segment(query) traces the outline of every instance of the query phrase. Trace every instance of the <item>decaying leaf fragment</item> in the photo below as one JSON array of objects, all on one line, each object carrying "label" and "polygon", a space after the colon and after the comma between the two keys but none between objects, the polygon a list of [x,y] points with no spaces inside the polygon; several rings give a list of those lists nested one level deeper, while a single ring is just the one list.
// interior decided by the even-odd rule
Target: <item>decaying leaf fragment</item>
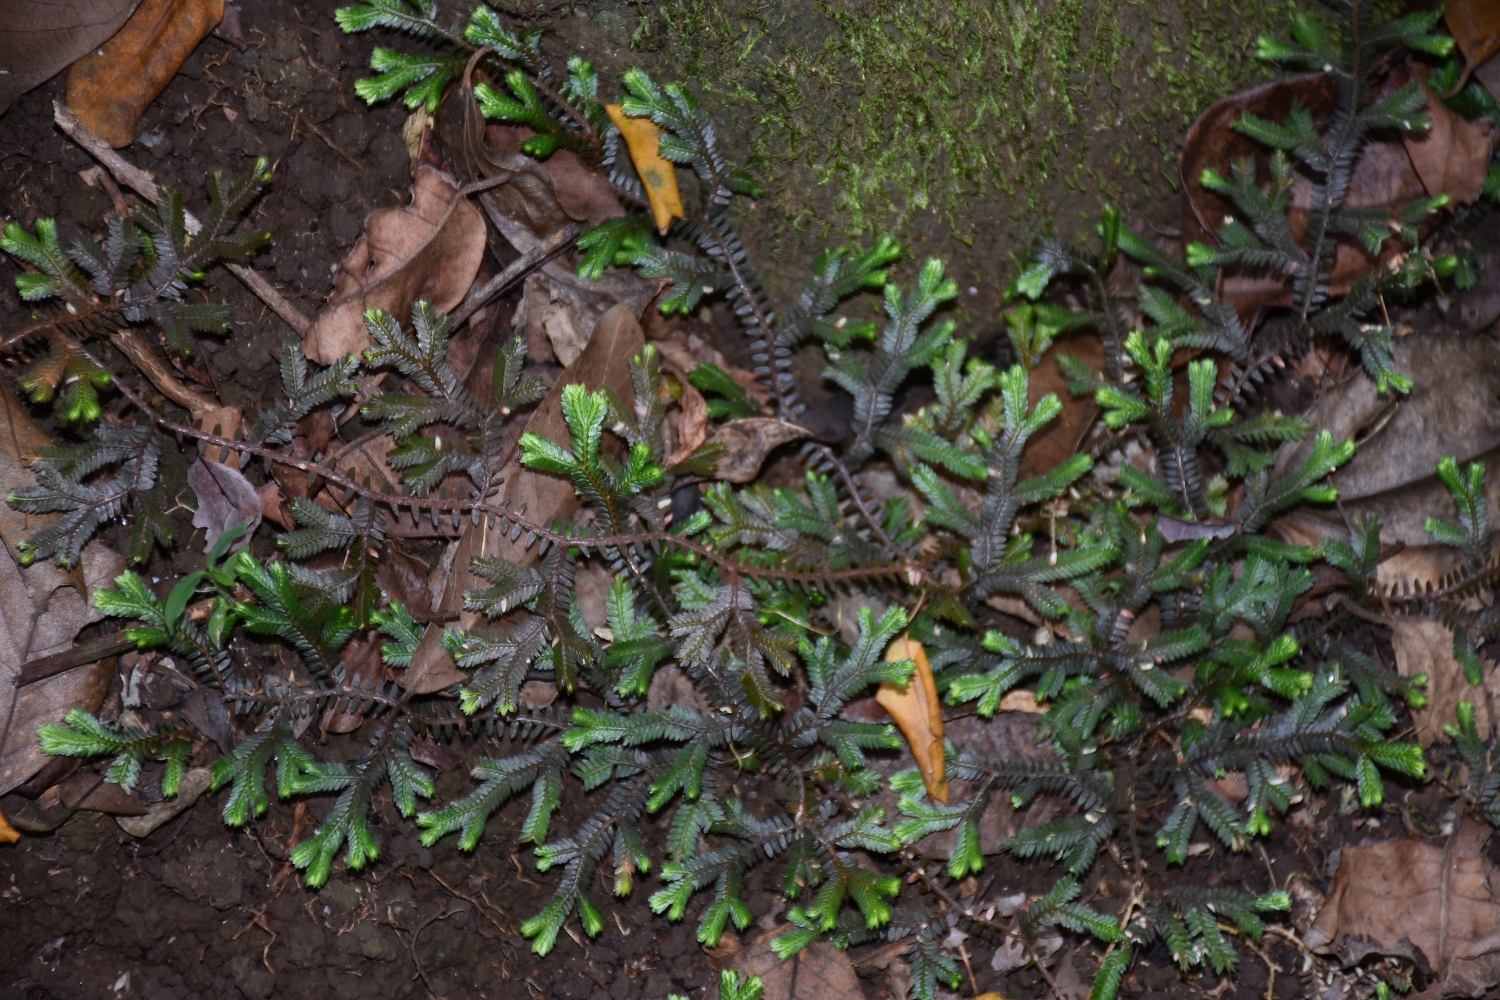
[{"label": "decaying leaf fragment", "polygon": [[[19,688],[13,683],[24,662],[69,650],[81,628],[101,617],[89,602],[96,587],[107,585],[123,568],[123,559],[96,539],[83,549],[80,567],[68,572],[49,561],[21,567],[14,555],[19,542],[54,522],[58,515],[28,515],[0,503],[0,795],[26,781],[47,762],[36,740],[37,726],[61,718],[73,706],[94,712],[106,695],[114,659],[84,665]],[[21,403],[0,386],[0,482],[12,489],[36,482],[26,463],[36,450],[52,443],[30,419]]]},{"label": "decaying leaf fragment", "polygon": [[660,156],[659,148],[662,131],[651,118],[627,116],[620,104],[608,104],[606,109],[612,121],[620,131],[628,149],[632,163],[646,191],[658,231],[664,236],[668,230],[672,219],[683,217],[683,208],[677,183],[674,164]]},{"label": "decaying leaf fragment", "polygon": [[747,944],[731,963],[743,976],[759,975],[763,984],[762,1000],[864,1000],[865,995],[848,954],[825,941],[817,941],[783,962],[772,949],[771,943],[780,935],[794,929],[794,925],[785,924],[778,928],[767,932]]},{"label": "decaying leaf fragment", "polygon": [[143,0],[123,28],[98,50],[73,64],[67,80],[67,105],[88,129],[117,149],[133,141],[140,117],[206,35],[210,33],[224,16],[224,0]]},{"label": "decaying leaf fragment", "polygon": [[336,269],[333,296],[303,340],[304,353],[312,361],[328,365],[348,354],[359,354],[371,344],[363,314],[373,308],[385,309],[404,323],[415,300],[428,299],[439,313],[449,312],[461,303],[477,275],[487,242],[484,220],[478,209],[459,193],[458,185],[445,173],[425,164],[417,166],[410,206],[375,211],[367,218],[365,234]]},{"label": "decaying leaf fragment", "polygon": [[263,518],[261,495],[236,467],[201,459],[189,468],[187,480],[199,503],[192,522],[193,526],[205,528],[205,551],[211,551],[223,533],[238,524],[245,524],[244,536],[233,547],[240,548],[246,545]]},{"label": "decaying leaf fragment", "polygon": [[888,663],[911,658],[916,663],[911,679],[904,687],[882,681],[875,697],[877,702],[890,714],[905,737],[921,772],[929,794],[935,800],[946,804],[948,797],[941,705],[928,659],[921,643],[902,636],[893,641],[884,656]]},{"label": "decaying leaf fragment", "polygon": [[1500,901],[1490,883],[1498,874],[1484,852],[1490,828],[1466,817],[1445,843],[1406,838],[1364,846],[1344,846],[1334,884],[1304,940],[1315,951],[1336,955],[1349,966],[1372,954],[1393,955],[1426,962],[1441,986],[1432,996],[1478,996],[1500,980]]},{"label": "decaying leaf fragment", "polygon": [[1443,725],[1456,722],[1457,705],[1461,701],[1474,703],[1474,722],[1480,738],[1488,740],[1496,728],[1496,710],[1500,708],[1500,671],[1486,670],[1483,689],[1477,689],[1468,683],[1463,667],[1454,656],[1454,634],[1442,621],[1413,616],[1395,618],[1392,622],[1392,644],[1398,671],[1403,676],[1427,675],[1425,691],[1428,701],[1425,707],[1411,709],[1416,736],[1424,747],[1444,738]]},{"label": "decaying leaf fragment", "polygon": [[723,445],[726,451],[718,460],[716,476],[721,479],[737,483],[748,483],[755,479],[767,455],[777,447],[788,442],[810,437],[810,432],[799,426],[772,418],[750,417],[725,422],[714,427],[710,440]]}]

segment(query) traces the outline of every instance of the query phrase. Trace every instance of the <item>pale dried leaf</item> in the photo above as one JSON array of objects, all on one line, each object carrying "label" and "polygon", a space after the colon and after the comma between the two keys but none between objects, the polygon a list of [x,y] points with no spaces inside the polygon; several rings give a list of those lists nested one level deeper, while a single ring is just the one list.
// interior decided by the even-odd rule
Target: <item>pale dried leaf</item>
[{"label": "pale dried leaf", "polygon": [[1430,196],[1449,195],[1455,203],[1470,204],[1478,198],[1484,186],[1494,145],[1494,125],[1487,118],[1471,122],[1447,108],[1437,93],[1427,84],[1424,73],[1418,72],[1417,77],[1429,100],[1424,112],[1431,124],[1425,133],[1403,132],[1403,139],[1412,164]]},{"label": "pale dried leaf", "polygon": [[755,480],[767,455],[780,445],[812,436],[808,430],[797,425],[771,418],[752,417],[729,421],[715,426],[710,440],[725,446],[725,452],[718,460],[716,477],[730,482],[745,483]]},{"label": "pale dried leaf", "polygon": [[[561,404],[563,386],[577,383],[593,391],[608,386],[626,403],[634,399],[629,360],[642,352],[645,341],[633,307],[621,303],[601,315],[588,344],[575,363],[565,370],[528,420],[526,429],[570,448],[570,439]],[[491,526],[487,519],[477,526],[465,519],[459,540],[452,553],[446,577],[433,585],[438,617],[453,618],[463,610],[463,591],[489,585],[469,569],[473,558],[500,556],[525,567],[537,561],[536,546],[526,544],[525,533],[514,539]],[[501,503],[537,524],[570,519],[582,504],[570,479],[525,468],[514,462],[504,472],[505,483]]]},{"label": "pale dried leaf", "polygon": [[176,797],[153,804],[143,816],[120,816],[115,820],[122,830],[136,838],[143,838],[191,807],[212,784],[212,773],[209,768],[192,768],[182,777]]},{"label": "pale dried leaf", "polygon": [[479,269],[486,246],[486,230],[481,212],[460,194],[452,178],[427,164],[420,164],[415,173],[410,206],[373,211],[366,221],[366,232],[336,270],[333,295],[302,343],[308,359],[327,365],[346,355],[361,353],[371,344],[363,316],[368,309],[384,309],[405,324],[415,300],[429,300],[439,313],[451,311],[463,301]]},{"label": "pale dried leaf", "polygon": [[238,469],[225,464],[200,459],[188,469],[187,480],[198,501],[192,524],[205,530],[204,552],[210,551],[225,531],[238,524],[245,524],[245,534],[231,546],[231,551],[245,547],[262,520],[261,496]]},{"label": "pale dried leaf", "polygon": [[[56,520],[57,514],[26,515],[0,503],[0,637],[0,769],[0,795],[29,779],[47,762],[36,741],[36,730],[42,723],[60,720],[72,706],[96,711],[107,691],[114,660],[84,665],[18,689],[12,683],[25,661],[69,650],[80,629],[100,618],[89,602],[98,586],[109,586],[124,566],[123,559],[97,539],[84,548],[79,566],[69,572],[49,561],[21,567],[14,556],[17,543]],[[51,444],[13,395],[0,386],[0,482],[13,489],[36,482],[25,462],[37,449]]]},{"label": "pale dried leaf", "polygon": [[1398,671],[1402,676],[1427,675],[1426,693],[1429,703],[1423,708],[1411,710],[1417,737],[1424,747],[1444,738],[1443,725],[1456,722],[1456,707],[1459,701],[1473,702],[1475,724],[1481,739],[1489,739],[1495,727],[1496,711],[1500,706],[1500,671],[1486,670],[1484,688],[1476,688],[1469,684],[1462,668],[1453,655],[1453,632],[1442,623],[1425,617],[1405,617],[1392,620],[1392,642]]},{"label": "pale dried leaf", "polygon": [[442,644],[443,626],[435,623],[428,626],[419,642],[402,682],[403,687],[415,695],[432,694],[467,680],[468,675],[459,669]]}]

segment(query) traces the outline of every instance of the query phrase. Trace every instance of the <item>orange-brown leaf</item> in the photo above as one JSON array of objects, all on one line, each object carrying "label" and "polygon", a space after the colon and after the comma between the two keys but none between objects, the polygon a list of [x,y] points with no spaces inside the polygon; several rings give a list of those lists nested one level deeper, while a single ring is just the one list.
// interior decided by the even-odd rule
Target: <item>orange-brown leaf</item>
[{"label": "orange-brown leaf", "polygon": [[628,149],[633,164],[645,188],[659,232],[665,235],[672,219],[684,216],[674,165],[659,154],[661,129],[650,118],[626,116],[620,104],[610,104],[605,107],[611,119],[620,131]]},{"label": "orange-brown leaf", "polygon": [[7,843],[16,843],[20,838],[20,834],[5,818],[3,812],[0,812],[0,842]]},{"label": "orange-brown leaf", "polygon": [[67,84],[67,105],[88,129],[118,149],[133,141],[136,125],[147,106],[161,92],[204,37],[221,21],[224,11],[224,0],[144,0],[119,32],[98,51],[81,59],[70,68]]},{"label": "orange-brown leaf", "polygon": [[906,686],[883,682],[876,693],[876,701],[891,715],[908,742],[930,796],[937,801],[946,803],[948,799],[941,706],[929,662],[921,643],[902,636],[893,641],[885,655],[886,662],[896,662],[907,659],[915,661],[915,670]]},{"label": "orange-brown leaf", "polygon": [[1446,0],[1443,10],[1444,19],[1466,61],[1464,80],[1476,68],[1500,51],[1500,5],[1491,0]]}]

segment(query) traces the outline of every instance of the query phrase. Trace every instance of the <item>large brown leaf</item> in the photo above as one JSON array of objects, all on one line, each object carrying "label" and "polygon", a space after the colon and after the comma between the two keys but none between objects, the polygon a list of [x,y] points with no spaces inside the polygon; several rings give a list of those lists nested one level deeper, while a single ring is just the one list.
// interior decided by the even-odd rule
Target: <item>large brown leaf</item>
[{"label": "large brown leaf", "polygon": [[70,68],[67,85],[67,103],[85,127],[117,149],[132,142],[140,117],[206,35],[221,21],[224,11],[224,0],[143,0],[123,28],[98,51],[83,57]]},{"label": "large brown leaf", "polygon": [[126,23],[139,0],[7,0],[0,30],[0,64],[7,72],[0,76],[0,114],[4,113],[18,96],[44,82],[109,39]]},{"label": "large brown leaf", "polygon": [[464,197],[451,177],[427,164],[419,164],[415,173],[411,205],[374,211],[367,219],[365,234],[338,267],[331,299],[303,340],[304,353],[312,360],[327,365],[346,355],[360,353],[371,344],[364,320],[365,311],[379,307],[405,323],[415,300],[426,299],[442,314],[460,305],[477,275],[486,245],[485,224],[480,212]]},{"label": "large brown leaf", "polygon": [[1497,873],[1484,852],[1490,829],[1466,817],[1444,844],[1409,838],[1364,846],[1344,846],[1332,889],[1304,941],[1314,950],[1335,955],[1351,966],[1370,954],[1394,955],[1425,962],[1439,981],[1431,996],[1476,996],[1500,981],[1500,902],[1490,884]]},{"label": "large brown leaf", "polygon": [[[0,795],[27,780],[46,763],[34,735],[41,723],[60,720],[72,706],[94,711],[104,699],[113,667],[113,658],[80,666],[17,689],[15,680],[24,662],[69,650],[80,629],[101,617],[89,604],[94,589],[109,583],[124,566],[120,557],[97,540],[84,547],[80,570],[68,572],[49,562],[23,567],[15,556],[17,543],[56,519],[56,515],[24,515],[0,503]],[[35,483],[25,459],[50,441],[30,420],[18,400],[0,386],[0,481],[10,489]]]}]

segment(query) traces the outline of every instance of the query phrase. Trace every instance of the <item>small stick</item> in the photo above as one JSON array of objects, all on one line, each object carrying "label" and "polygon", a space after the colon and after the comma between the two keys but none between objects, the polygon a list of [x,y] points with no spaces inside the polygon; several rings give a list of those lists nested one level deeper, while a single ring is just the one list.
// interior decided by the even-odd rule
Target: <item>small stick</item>
[{"label": "small stick", "polygon": [[121,329],[109,335],[109,339],[160,392],[174,402],[193,413],[217,408],[218,404],[205,396],[183,385],[131,330]]},{"label": "small stick", "polygon": [[[153,175],[132,164],[84,126],[73,112],[60,102],[54,101],[54,118],[60,129],[99,161],[123,185],[135,191],[154,205],[160,204],[161,195]],[[245,265],[226,261],[225,266],[284,321],[303,337],[311,327],[313,322],[301,313],[258,273]],[[201,231],[201,223],[192,213],[185,213],[185,227],[191,235]]]},{"label": "small stick", "polygon": [[474,292],[451,316],[453,327],[458,329],[483,305],[568,248],[580,231],[578,224],[568,224],[506,267],[481,288]]},{"label": "small stick", "polygon": [[334,141],[328,134],[317,125],[311,121],[298,115],[294,127],[294,131],[298,123],[311,131],[313,135],[323,141],[329,148],[347,161],[360,171],[365,170],[365,166],[339,146]]}]

